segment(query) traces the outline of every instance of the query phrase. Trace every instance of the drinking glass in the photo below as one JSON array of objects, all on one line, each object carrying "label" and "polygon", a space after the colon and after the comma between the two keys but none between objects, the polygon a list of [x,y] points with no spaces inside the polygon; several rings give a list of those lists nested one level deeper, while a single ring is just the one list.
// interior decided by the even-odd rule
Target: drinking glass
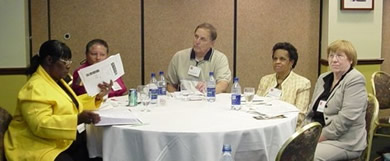
[{"label": "drinking glass", "polygon": [[150,111],[149,107],[148,107],[151,101],[151,99],[149,93],[149,89],[147,85],[143,86],[139,86],[138,85],[137,90],[141,90],[139,92],[140,96],[140,100],[142,104],[140,111],[143,112],[148,112]]},{"label": "drinking glass", "polygon": [[255,90],[253,87],[248,87],[244,88],[244,95],[246,103],[247,106],[250,107],[252,103],[254,98]]},{"label": "drinking glass", "polygon": [[141,103],[141,92],[143,91],[144,85],[138,85],[136,91],[137,89],[137,102]]},{"label": "drinking glass", "polygon": [[185,101],[189,100],[188,99],[188,95],[189,97],[190,93],[189,89],[187,89],[184,83],[180,83],[180,94],[184,100]]}]

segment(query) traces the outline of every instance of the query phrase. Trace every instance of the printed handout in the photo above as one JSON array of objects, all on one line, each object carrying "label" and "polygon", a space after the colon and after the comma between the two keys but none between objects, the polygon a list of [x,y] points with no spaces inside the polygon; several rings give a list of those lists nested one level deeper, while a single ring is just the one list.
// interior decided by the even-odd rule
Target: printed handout
[{"label": "printed handout", "polygon": [[123,75],[124,75],[124,71],[123,66],[120,55],[119,53],[109,57],[103,61],[89,66],[78,71],[79,75],[88,95],[93,96],[94,96],[100,92],[100,90],[98,86],[98,84],[105,82],[109,83],[111,80],[114,81],[116,80]]}]

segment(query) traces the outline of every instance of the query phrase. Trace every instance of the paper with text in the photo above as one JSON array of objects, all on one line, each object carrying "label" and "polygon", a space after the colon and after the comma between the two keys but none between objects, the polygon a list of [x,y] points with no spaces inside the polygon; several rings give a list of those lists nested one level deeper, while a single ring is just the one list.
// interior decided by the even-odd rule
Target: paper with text
[{"label": "paper with text", "polygon": [[98,86],[98,84],[105,82],[109,83],[111,80],[114,81],[116,80],[123,75],[124,75],[124,71],[123,66],[119,52],[118,54],[113,55],[102,61],[98,63],[89,66],[78,71],[78,72],[86,90],[87,94],[91,96],[94,96],[100,92],[100,90]]},{"label": "paper with text", "polygon": [[95,126],[99,126],[116,125],[126,124],[131,125],[139,125],[143,123],[142,121],[127,108],[117,107],[119,108],[112,108],[101,110],[96,111],[96,113],[98,113],[101,119],[100,122],[96,123]]}]

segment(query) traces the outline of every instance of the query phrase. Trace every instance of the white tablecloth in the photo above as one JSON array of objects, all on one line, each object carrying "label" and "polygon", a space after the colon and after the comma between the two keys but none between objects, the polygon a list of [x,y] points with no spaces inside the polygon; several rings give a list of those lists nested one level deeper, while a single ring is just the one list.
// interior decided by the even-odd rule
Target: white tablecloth
[{"label": "white tablecloth", "polygon": [[[232,154],[236,161],[273,161],[283,143],[294,133],[295,129],[298,112],[294,112],[286,113],[287,118],[266,120],[257,120],[253,118],[253,115],[243,111],[234,111],[230,110],[230,94],[218,94],[216,102],[212,103],[204,101],[183,101],[172,98],[168,99],[167,103],[163,106],[151,107],[151,112],[137,112],[137,114],[145,123],[145,125],[137,126],[129,125],[98,127],[91,126],[87,128],[88,140],[88,147],[91,157],[102,156],[104,161],[218,161],[222,154],[222,148],[223,144],[231,144],[232,148]],[[278,107],[295,108],[293,105],[277,100],[271,100],[267,106],[270,108]],[[138,107],[131,107],[135,112]]]}]

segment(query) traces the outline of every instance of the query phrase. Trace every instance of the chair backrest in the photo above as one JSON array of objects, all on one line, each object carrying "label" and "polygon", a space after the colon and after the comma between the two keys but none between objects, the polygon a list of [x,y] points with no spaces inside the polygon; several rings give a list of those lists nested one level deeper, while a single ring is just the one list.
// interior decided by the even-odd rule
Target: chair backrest
[{"label": "chair backrest", "polygon": [[304,127],[300,129],[291,136],[283,145],[279,151],[277,157],[276,156],[276,161],[290,161],[294,160],[299,161],[313,161],[316,148],[322,129],[322,127],[320,123],[314,122],[304,126]]},{"label": "chair backrest", "polygon": [[4,141],[3,143],[4,134],[8,128],[8,126],[12,118],[12,116],[6,110],[1,107],[0,108],[0,161],[6,161],[4,151]]},{"label": "chair backrest", "polygon": [[367,146],[365,150],[363,152],[360,158],[362,159],[360,160],[364,160],[368,161],[370,156],[372,145],[373,136],[376,128],[375,126],[376,126],[375,122],[378,118],[379,108],[379,104],[377,98],[372,94],[368,94],[367,106],[365,119],[366,121],[367,140]]},{"label": "chair backrest", "polygon": [[379,108],[381,109],[385,109],[390,108],[390,74],[387,73],[382,71],[377,71],[372,74],[371,82],[372,86],[373,93],[374,95],[377,99],[379,103]]}]

